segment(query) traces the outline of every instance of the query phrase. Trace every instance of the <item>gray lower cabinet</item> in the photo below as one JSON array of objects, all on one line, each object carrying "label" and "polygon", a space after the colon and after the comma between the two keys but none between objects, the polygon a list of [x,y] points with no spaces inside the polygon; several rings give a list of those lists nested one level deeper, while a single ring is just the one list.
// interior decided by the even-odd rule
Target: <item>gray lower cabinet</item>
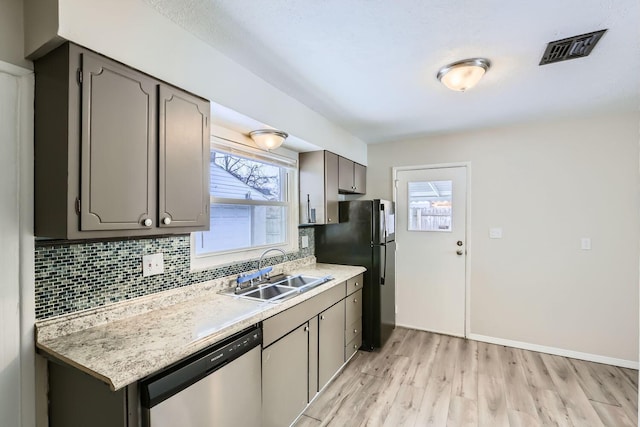
[{"label": "gray lower cabinet", "polygon": [[318,337],[318,390],[323,388],[344,363],[344,341],[345,319],[345,301],[343,300],[318,315],[318,326],[319,330]]},{"label": "gray lower cabinet", "polygon": [[62,239],[141,236],[208,230],[209,225],[209,102],[84,48],[66,43],[35,62],[35,208],[35,236]]},{"label": "gray lower cabinet", "polygon": [[290,425],[295,418],[303,411],[308,402],[308,367],[309,331],[308,323],[305,323],[268,347],[262,350],[262,427],[281,427]]},{"label": "gray lower cabinet", "polygon": [[49,379],[48,402],[48,409],[49,425],[53,427],[59,426],[70,427],[138,427],[138,416],[139,410],[137,390],[135,384],[115,392],[110,390],[106,384],[72,367],[52,362],[48,362]]},{"label": "gray lower cabinet", "polygon": [[[344,360],[345,362],[352,357],[362,344],[362,290],[361,288],[348,295],[345,301],[345,318],[344,345]],[[362,285],[362,274],[354,278],[347,281],[347,290],[354,289],[358,289],[357,284]]]}]

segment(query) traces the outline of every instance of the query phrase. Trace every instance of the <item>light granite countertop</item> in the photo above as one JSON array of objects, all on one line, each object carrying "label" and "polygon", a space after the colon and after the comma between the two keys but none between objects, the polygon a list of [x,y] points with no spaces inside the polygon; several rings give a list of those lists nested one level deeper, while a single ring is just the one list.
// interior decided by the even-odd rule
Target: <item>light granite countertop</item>
[{"label": "light granite countertop", "polygon": [[365,271],[364,267],[315,263],[315,257],[274,266],[274,273],[284,272],[314,276],[333,276],[332,280],[280,303],[255,301],[219,293],[234,277],[192,285],[94,309],[46,320],[36,323],[36,344],[39,351],[75,367],[108,384],[112,390],[118,390],[170,365],[212,344],[331,288]]}]

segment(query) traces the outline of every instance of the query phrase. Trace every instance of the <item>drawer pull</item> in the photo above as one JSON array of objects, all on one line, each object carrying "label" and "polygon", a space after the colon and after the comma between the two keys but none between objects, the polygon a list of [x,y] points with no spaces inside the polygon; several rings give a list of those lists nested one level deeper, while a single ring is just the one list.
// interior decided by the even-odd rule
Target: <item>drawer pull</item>
[{"label": "drawer pull", "polygon": [[354,329],[354,334],[357,334],[358,332],[358,330],[356,329]]},{"label": "drawer pull", "polygon": [[354,344],[353,348],[355,349],[353,350],[357,350],[358,347],[357,344]]},{"label": "drawer pull", "polygon": [[358,301],[356,297],[353,301],[353,303],[357,303]]},{"label": "drawer pull", "polygon": [[358,287],[359,285],[359,283],[357,282],[355,282],[355,287]]}]

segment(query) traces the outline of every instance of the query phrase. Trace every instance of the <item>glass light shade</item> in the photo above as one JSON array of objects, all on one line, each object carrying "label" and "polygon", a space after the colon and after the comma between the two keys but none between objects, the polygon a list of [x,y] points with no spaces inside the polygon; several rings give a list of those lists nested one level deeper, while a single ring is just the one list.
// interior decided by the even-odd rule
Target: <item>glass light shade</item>
[{"label": "glass light shade", "polygon": [[475,58],[450,64],[442,68],[438,73],[437,78],[448,88],[455,91],[464,91],[476,85],[491,65],[488,60],[480,58]]},{"label": "glass light shade", "polygon": [[250,132],[249,135],[259,148],[263,149],[268,151],[280,147],[288,136],[288,134],[284,132],[278,130],[270,129],[263,129]]}]

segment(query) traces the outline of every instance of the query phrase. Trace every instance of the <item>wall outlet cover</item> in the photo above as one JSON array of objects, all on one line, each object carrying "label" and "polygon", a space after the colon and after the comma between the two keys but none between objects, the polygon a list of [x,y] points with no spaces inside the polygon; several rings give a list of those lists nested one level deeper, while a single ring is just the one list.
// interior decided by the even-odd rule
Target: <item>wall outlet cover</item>
[{"label": "wall outlet cover", "polygon": [[164,272],[164,264],[163,253],[155,253],[157,254],[145,255],[143,257],[143,277],[146,277],[154,275],[163,274]]},{"label": "wall outlet cover", "polygon": [[498,227],[494,227],[489,229],[489,238],[496,239],[501,239],[502,237],[502,228]]}]

